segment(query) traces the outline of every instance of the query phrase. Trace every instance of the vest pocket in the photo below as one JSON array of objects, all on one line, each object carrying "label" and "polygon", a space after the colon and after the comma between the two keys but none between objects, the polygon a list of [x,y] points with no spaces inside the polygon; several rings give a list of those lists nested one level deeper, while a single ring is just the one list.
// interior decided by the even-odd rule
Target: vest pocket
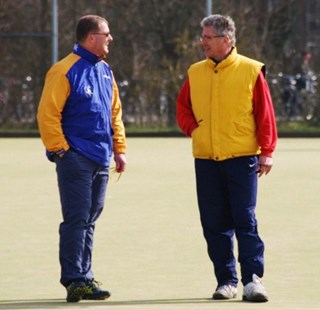
[{"label": "vest pocket", "polygon": [[211,156],[210,143],[209,138],[210,140],[210,134],[205,132],[205,126],[199,125],[192,133],[192,141],[193,153],[194,157],[204,158],[208,158]]},{"label": "vest pocket", "polygon": [[251,134],[254,132],[253,129],[253,120],[248,118],[242,118],[234,122],[234,127],[233,125],[234,132],[238,135],[242,135],[240,136]]}]

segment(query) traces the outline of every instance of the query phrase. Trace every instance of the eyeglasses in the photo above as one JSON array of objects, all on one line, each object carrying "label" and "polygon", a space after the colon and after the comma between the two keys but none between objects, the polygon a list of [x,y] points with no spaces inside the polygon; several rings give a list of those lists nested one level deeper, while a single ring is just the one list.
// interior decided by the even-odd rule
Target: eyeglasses
[{"label": "eyeglasses", "polygon": [[225,37],[225,35],[218,35],[210,36],[207,35],[200,37],[200,42],[204,42],[203,41],[207,42],[212,40],[212,39]]},{"label": "eyeglasses", "polygon": [[90,34],[99,35],[103,35],[107,38],[112,34],[110,33],[92,33]]}]

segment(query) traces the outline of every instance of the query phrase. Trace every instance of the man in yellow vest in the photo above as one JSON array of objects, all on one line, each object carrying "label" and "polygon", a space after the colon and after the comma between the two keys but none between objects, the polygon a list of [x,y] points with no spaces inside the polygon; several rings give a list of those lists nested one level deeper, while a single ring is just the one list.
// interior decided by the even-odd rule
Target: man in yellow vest
[{"label": "man in yellow vest", "polygon": [[236,261],[234,255],[234,235],[237,239],[241,271],[241,280],[244,287],[242,296],[243,300],[255,302],[268,302],[267,292],[261,282],[264,271],[264,244],[258,233],[255,211],[256,206],[258,177],[269,173],[272,167],[272,156],[277,140],[277,132],[273,106],[269,88],[265,79],[265,68],[264,64],[237,53],[234,21],[228,16],[212,15],[203,19],[201,23],[202,28],[201,45],[207,58],[190,66],[188,76],[177,97],[177,123],[186,136],[192,137],[193,153],[195,164],[197,195],[203,232],[207,243],[209,257],[213,263],[217,284],[213,299],[225,299],[236,298],[238,279],[236,271]]}]

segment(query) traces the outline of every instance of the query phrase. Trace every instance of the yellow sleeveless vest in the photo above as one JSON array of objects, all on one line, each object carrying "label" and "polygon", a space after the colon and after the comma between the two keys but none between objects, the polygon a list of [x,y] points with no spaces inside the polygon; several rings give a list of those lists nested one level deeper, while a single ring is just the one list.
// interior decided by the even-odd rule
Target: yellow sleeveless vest
[{"label": "yellow sleeveless vest", "polygon": [[253,113],[253,104],[252,100],[255,83],[263,64],[238,54],[235,46],[232,52],[227,58],[217,65],[211,59],[207,59],[194,64],[189,68],[188,73],[189,78],[192,109],[199,126],[192,134],[193,146],[193,154],[195,158],[222,160],[235,157],[259,154],[260,150],[257,142],[256,133],[256,128]]}]

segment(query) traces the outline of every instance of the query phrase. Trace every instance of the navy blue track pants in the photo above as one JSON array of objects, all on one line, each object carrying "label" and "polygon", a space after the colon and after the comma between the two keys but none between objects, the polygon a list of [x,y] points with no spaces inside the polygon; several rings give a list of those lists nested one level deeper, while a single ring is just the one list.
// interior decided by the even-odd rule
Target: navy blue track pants
[{"label": "navy blue track pants", "polygon": [[236,261],[234,255],[234,234],[238,242],[238,258],[241,269],[241,280],[244,285],[252,281],[252,274],[254,273],[260,277],[263,277],[264,265],[264,244],[258,235],[257,222],[255,214],[257,195],[257,174],[258,156],[247,156],[220,161],[195,159],[195,164],[197,193],[201,222],[205,239],[206,239],[209,257],[213,263],[216,277],[219,286],[226,284],[237,285],[238,281],[236,270]]},{"label": "navy blue track pants", "polygon": [[92,264],[93,237],[94,235],[95,223],[104,208],[105,195],[109,176],[109,171],[108,167],[102,167],[71,149],[61,158],[55,156],[56,169],[58,180],[63,219],[59,229],[60,239],[60,246],[59,256],[61,268],[61,277],[60,281],[62,285],[66,286],[71,282],[75,280],[80,280],[85,281],[93,279]]}]

